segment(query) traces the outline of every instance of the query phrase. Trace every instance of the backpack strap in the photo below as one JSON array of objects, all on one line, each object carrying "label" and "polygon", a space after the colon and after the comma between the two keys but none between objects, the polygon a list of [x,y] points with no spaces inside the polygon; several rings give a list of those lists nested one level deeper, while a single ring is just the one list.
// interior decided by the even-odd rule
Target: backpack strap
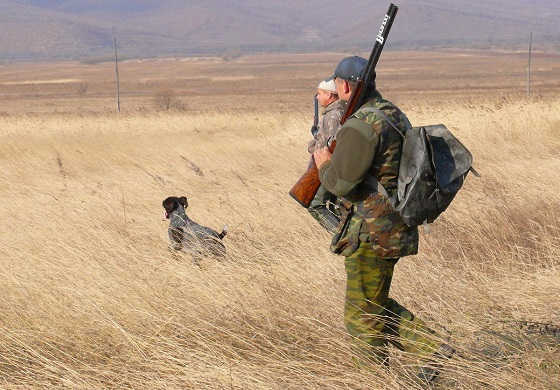
[{"label": "backpack strap", "polygon": [[394,198],[390,197],[387,191],[383,185],[378,181],[378,179],[373,176],[367,176],[365,180],[364,181],[365,186],[370,190],[372,190],[379,193],[383,195],[390,200],[393,205],[394,205]]},{"label": "backpack strap", "polygon": [[469,170],[469,171],[473,173],[475,177],[480,178],[481,176],[479,172],[478,172],[471,166]]},{"label": "backpack strap", "polygon": [[[381,194],[387,198],[395,209],[397,202],[397,193],[391,197],[388,192],[385,188],[378,180],[378,179],[372,176],[368,176],[365,181],[366,185],[371,189]],[[360,110],[363,112],[373,112],[384,120],[401,136],[404,142],[405,136],[401,130],[395,125],[383,111],[375,107],[365,107]],[[412,127],[410,123],[407,118],[407,123],[409,127]]]},{"label": "backpack strap", "polygon": [[[393,129],[397,131],[400,136],[401,136],[404,140],[405,136],[401,130],[393,123],[383,111],[375,107],[366,107],[361,109],[362,112],[372,112],[381,117],[381,119],[385,120]],[[407,118],[407,120],[409,127],[412,127],[410,123]]]}]

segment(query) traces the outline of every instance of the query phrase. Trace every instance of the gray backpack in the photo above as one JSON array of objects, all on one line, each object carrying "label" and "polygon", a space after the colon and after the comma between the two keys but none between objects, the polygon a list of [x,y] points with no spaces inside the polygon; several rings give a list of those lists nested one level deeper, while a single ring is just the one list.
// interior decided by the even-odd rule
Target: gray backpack
[{"label": "gray backpack", "polygon": [[[443,125],[438,125],[410,128],[404,133],[393,124],[383,112],[377,109],[372,109],[390,124],[403,138],[403,145],[399,171],[397,192],[396,197],[390,198],[393,205],[408,226],[416,226],[426,223],[431,223],[448,207],[463,184],[468,173],[472,171],[475,176],[480,176],[472,167],[473,157],[466,147]],[[379,185],[381,191],[388,196],[387,192]]]}]

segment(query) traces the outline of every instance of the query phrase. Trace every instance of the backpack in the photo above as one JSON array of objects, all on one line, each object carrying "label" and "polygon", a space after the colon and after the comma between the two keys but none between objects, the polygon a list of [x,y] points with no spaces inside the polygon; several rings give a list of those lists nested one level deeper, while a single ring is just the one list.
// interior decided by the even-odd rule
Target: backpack
[{"label": "backpack", "polygon": [[440,214],[446,210],[463,184],[468,173],[472,171],[475,176],[481,176],[472,167],[473,157],[467,148],[442,124],[422,127],[411,127],[404,133],[393,124],[381,110],[372,108],[372,110],[382,118],[402,136],[403,143],[399,170],[397,192],[395,196],[389,197],[387,192],[379,182],[378,187],[389,199],[406,224],[411,227],[435,221]]}]

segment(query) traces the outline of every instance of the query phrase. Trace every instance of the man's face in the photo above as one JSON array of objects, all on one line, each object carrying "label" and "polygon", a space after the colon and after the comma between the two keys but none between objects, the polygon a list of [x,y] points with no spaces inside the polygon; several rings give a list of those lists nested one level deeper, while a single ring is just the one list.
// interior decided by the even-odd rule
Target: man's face
[{"label": "man's face", "polygon": [[322,89],[318,89],[317,92],[317,99],[319,103],[322,107],[326,107],[327,106],[334,101],[337,100],[337,96],[331,92]]},{"label": "man's face", "polygon": [[351,92],[349,88],[349,84],[344,80],[339,78],[334,79],[337,90],[338,96],[341,100],[348,101],[351,95]]}]

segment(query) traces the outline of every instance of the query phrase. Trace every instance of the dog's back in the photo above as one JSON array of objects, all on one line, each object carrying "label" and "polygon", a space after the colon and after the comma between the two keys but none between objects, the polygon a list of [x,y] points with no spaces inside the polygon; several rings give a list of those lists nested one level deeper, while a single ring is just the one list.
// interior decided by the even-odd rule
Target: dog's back
[{"label": "dog's back", "polygon": [[183,229],[183,241],[182,239],[183,246],[201,253],[208,252],[213,255],[218,256],[225,256],[226,249],[224,244],[221,241],[228,231],[219,233],[212,229],[201,225],[189,219]]},{"label": "dog's back", "polygon": [[180,250],[185,249],[201,255],[208,251],[211,255],[225,257],[226,249],[224,245],[221,241],[227,234],[227,224],[223,229],[221,233],[205,226],[199,224],[189,218],[186,214],[185,209],[188,205],[186,197],[179,198],[175,197],[169,197],[163,201],[163,206],[166,212],[166,217],[171,221],[168,230],[169,238],[174,249]]}]

